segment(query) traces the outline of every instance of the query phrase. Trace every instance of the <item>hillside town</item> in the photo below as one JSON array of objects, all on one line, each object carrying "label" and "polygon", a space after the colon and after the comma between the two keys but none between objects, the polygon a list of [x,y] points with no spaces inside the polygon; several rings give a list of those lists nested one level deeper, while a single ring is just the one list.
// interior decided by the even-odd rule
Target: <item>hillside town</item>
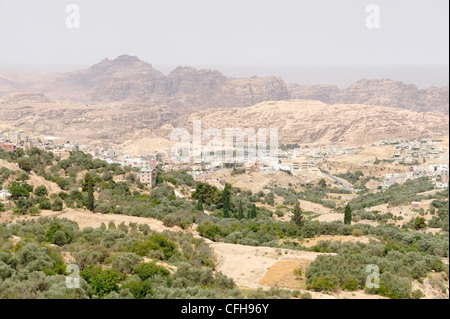
[{"label": "hillside town", "polygon": [[[223,191],[224,185],[212,173],[233,168],[248,173],[259,172],[265,174],[271,174],[277,171],[284,171],[288,173],[299,172],[306,172],[314,174],[321,174],[318,164],[338,155],[356,156],[358,149],[341,147],[336,145],[318,146],[313,147],[308,145],[281,145],[278,154],[278,163],[270,165],[258,161],[251,163],[244,159],[241,163],[226,164],[219,162],[205,162],[188,164],[171,161],[169,151],[153,153],[143,156],[128,154],[122,154],[110,146],[95,147],[75,142],[66,141],[53,137],[39,138],[25,132],[0,132],[0,150],[13,151],[21,149],[25,151],[34,147],[51,152],[62,159],[67,159],[72,151],[82,151],[108,163],[122,166],[135,168],[139,173],[138,177],[141,183],[151,186],[156,184],[157,165],[162,171],[187,171],[196,181],[208,183]],[[377,188],[379,190],[385,189],[395,184],[401,184],[408,180],[428,176],[438,190],[448,189],[449,173],[448,160],[449,148],[441,147],[439,141],[434,140],[410,141],[390,140],[373,144],[373,146],[382,146],[395,145],[395,151],[392,157],[374,160],[378,162],[384,162],[396,165],[408,165],[408,171],[404,173],[387,173],[381,180]],[[7,190],[2,190],[0,194],[0,200],[5,201],[9,194]],[[439,164],[431,162],[441,160]]]}]

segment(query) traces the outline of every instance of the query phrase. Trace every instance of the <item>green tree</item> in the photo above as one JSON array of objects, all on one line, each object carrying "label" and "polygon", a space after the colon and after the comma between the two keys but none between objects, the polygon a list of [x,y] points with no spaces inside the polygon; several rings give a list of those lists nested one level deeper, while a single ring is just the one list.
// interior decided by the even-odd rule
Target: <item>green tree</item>
[{"label": "green tree", "polygon": [[156,275],[160,275],[164,277],[168,277],[170,275],[170,271],[165,268],[165,267],[157,265],[155,262],[150,262],[148,263],[142,263],[135,267],[134,272],[142,281],[144,281],[155,276]]},{"label": "green tree", "polygon": [[129,280],[122,284],[121,289],[129,289],[129,290],[136,299],[143,299],[148,295],[154,294],[153,293],[150,280],[141,281],[135,280]]},{"label": "green tree", "polygon": [[29,192],[27,188],[14,182],[14,183],[11,184],[9,188],[11,194],[14,199],[16,199],[20,197],[29,197]]},{"label": "green tree", "polygon": [[303,216],[303,210],[301,209],[298,201],[296,201],[293,212],[293,220],[296,226],[300,228],[303,227],[304,223]]},{"label": "green tree", "polygon": [[349,203],[345,206],[344,213],[344,224],[351,224],[352,216],[352,210],[349,204]]},{"label": "green tree", "polygon": [[416,217],[414,221],[414,229],[418,230],[423,228],[427,227],[426,221],[424,217]]},{"label": "green tree", "polygon": [[86,173],[84,182],[83,187],[83,191],[85,188],[87,192],[87,196],[86,205],[87,209],[91,211],[94,211],[94,182],[92,176],[88,173]]},{"label": "green tree", "polygon": [[323,178],[319,180],[319,185],[320,187],[325,188],[327,185],[326,180]]},{"label": "green tree", "polygon": [[48,193],[47,188],[43,185],[41,185],[37,187],[34,191],[35,195],[38,196],[46,196]]},{"label": "green tree", "polygon": [[89,285],[91,286],[94,293],[101,298],[102,298],[112,291],[118,291],[118,281],[122,276],[116,271],[112,269],[103,270],[101,266],[95,267],[88,265],[85,269],[80,272],[81,277],[88,282]]},{"label": "green tree", "polygon": [[254,204],[253,203],[251,209],[249,213],[249,218],[256,218],[257,214],[256,205]]},{"label": "green tree", "polygon": [[55,197],[51,204],[51,210],[54,211],[62,211],[63,209],[63,202],[59,197]]},{"label": "green tree", "polygon": [[203,211],[203,196],[201,195],[198,196],[198,201],[196,207],[197,210],[202,211]]},{"label": "green tree", "polygon": [[19,158],[17,164],[18,162],[19,167],[23,170],[27,172],[30,172],[32,168],[32,166],[30,162],[27,158]]},{"label": "green tree", "polygon": [[242,200],[240,200],[238,204],[238,219],[243,219],[244,217],[244,210]]},{"label": "green tree", "polygon": [[223,210],[223,214],[224,218],[229,218],[230,216],[231,198],[231,193],[230,191],[231,185],[227,183],[222,193]]}]

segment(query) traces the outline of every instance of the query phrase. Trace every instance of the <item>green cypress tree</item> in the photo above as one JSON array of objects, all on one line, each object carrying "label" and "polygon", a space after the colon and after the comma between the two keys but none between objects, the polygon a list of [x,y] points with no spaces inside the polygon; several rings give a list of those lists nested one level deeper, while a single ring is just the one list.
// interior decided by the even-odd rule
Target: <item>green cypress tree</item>
[{"label": "green cypress tree", "polygon": [[238,219],[243,219],[244,217],[244,211],[243,207],[242,200],[240,200],[238,206]]},{"label": "green cypress tree", "polygon": [[345,205],[344,216],[344,224],[351,224],[352,216],[352,210],[348,202],[346,206]]},{"label": "green cypress tree", "polygon": [[94,182],[92,176],[88,173],[86,173],[85,178],[84,185],[82,186],[86,186],[87,190],[87,195],[86,206],[88,210],[93,211],[94,209]]},{"label": "green cypress tree", "polygon": [[230,212],[231,202],[230,204],[231,199],[230,184],[227,183],[222,193],[223,210],[223,214],[224,218],[229,218],[230,216]]},{"label": "green cypress tree", "polygon": [[304,222],[303,217],[303,213],[302,209],[301,209],[298,201],[296,201],[293,212],[293,220],[296,226],[300,228],[303,226]]},{"label": "green cypress tree", "polygon": [[257,214],[256,206],[257,205],[253,204],[250,212],[250,218],[256,218]]},{"label": "green cypress tree", "polygon": [[198,203],[197,201],[196,209],[200,211],[203,211],[203,198],[201,194],[198,198]]}]

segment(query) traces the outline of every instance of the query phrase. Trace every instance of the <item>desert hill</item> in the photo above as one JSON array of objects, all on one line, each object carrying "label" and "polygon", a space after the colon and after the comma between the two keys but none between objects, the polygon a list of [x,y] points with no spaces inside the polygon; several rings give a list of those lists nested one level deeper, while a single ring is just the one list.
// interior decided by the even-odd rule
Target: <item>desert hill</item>
[{"label": "desert hill", "polygon": [[355,104],[341,104],[329,105],[318,101],[300,100],[281,101],[264,102],[248,107],[224,108],[214,108],[193,112],[184,112],[168,109],[162,106],[152,106],[135,104],[117,105],[113,104],[91,105],[72,103],[53,102],[31,103],[27,102],[0,104],[0,124],[6,125],[13,124],[15,128],[38,134],[55,136],[88,144],[123,146],[128,149],[142,148],[145,144],[142,139],[154,141],[156,137],[161,145],[172,145],[161,141],[169,141],[172,128],[183,127],[191,131],[193,120],[202,120],[202,129],[213,127],[223,129],[227,127],[242,128],[278,128],[279,143],[320,144],[366,145],[380,140],[397,139],[411,139],[443,137],[448,136],[449,117],[438,113],[422,113],[390,107]]},{"label": "desert hill", "polygon": [[399,139],[410,139],[429,138],[447,136],[449,120],[446,116],[440,114],[422,113],[390,107],[378,106],[368,106],[360,104],[339,104],[329,105],[318,101],[298,100],[265,102],[246,108],[233,108],[201,111],[190,116],[189,120],[201,119],[204,128],[213,127],[221,129],[228,127],[278,128],[279,140],[285,143],[297,143],[301,144],[316,143],[322,144],[339,143],[350,145],[366,145],[380,140]]}]

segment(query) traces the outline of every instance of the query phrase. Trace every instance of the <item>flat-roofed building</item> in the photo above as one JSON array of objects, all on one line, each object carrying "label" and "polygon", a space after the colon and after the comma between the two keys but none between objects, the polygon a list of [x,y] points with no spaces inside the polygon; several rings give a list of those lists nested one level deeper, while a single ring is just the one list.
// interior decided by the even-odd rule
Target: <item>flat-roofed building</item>
[{"label": "flat-roofed building", "polygon": [[139,175],[139,180],[142,184],[146,184],[150,186],[154,186],[156,184],[156,180],[157,174],[156,169],[141,169]]}]

